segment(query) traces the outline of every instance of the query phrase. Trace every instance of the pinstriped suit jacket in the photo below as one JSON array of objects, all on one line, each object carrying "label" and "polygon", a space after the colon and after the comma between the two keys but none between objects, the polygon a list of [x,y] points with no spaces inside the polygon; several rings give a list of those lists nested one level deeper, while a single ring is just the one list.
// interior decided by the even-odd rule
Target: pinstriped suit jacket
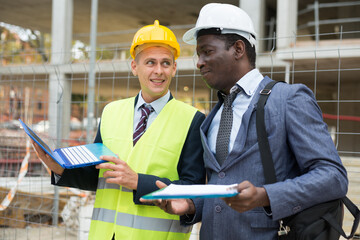
[{"label": "pinstriped suit jacket", "polygon": [[203,220],[200,235],[200,239],[233,239],[256,240],[277,239],[278,220],[291,215],[318,203],[342,197],[346,195],[348,183],[346,171],[343,166],[327,129],[327,125],[323,121],[321,111],[310,89],[301,84],[292,84],[278,83],[274,87],[265,107],[265,122],[277,177],[279,182],[269,185],[264,185],[264,177],[256,135],[256,106],[259,96],[259,92],[271,79],[265,76],[242,119],[242,123],[233,148],[221,167],[217,162],[207,143],[207,131],[213,118],[222,103],[217,104],[203,123],[201,127],[201,134],[204,151],[204,159],[209,184],[229,184],[238,183],[247,180],[259,187],[264,186],[266,190],[270,200],[272,215],[266,214],[263,208],[257,208],[243,213],[239,213],[229,207],[220,199],[194,199],[196,209],[195,222]]}]

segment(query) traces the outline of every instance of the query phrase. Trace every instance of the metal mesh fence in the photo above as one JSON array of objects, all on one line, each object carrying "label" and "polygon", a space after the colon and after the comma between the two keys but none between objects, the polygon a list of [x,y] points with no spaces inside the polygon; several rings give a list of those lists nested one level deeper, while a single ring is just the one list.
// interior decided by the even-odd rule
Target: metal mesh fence
[{"label": "metal mesh fence", "polygon": [[[111,101],[136,95],[140,88],[137,78],[131,75],[128,46],[117,47],[103,48],[97,51],[94,119],[90,123],[87,119],[88,74],[89,70],[88,50],[73,51],[71,63],[57,65],[51,64],[50,51],[45,49],[34,49],[17,52],[2,52],[0,71],[0,200],[2,209],[0,213],[0,239],[86,239],[94,200],[94,193],[74,189],[53,187],[50,183],[50,172],[38,159],[17,119],[21,118],[35,130],[43,140],[53,147],[73,146],[86,143],[87,126],[91,125],[93,138],[104,106]],[[258,53],[257,66],[264,75],[268,75],[275,80],[284,80],[290,83],[303,83],[312,89],[323,112],[323,116],[336,146],[349,175],[350,183],[348,196],[358,205],[360,204],[359,178],[360,168],[360,83],[357,76],[360,72],[360,40],[345,36],[360,33],[339,31],[325,35],[333,35],[331,39],[316,41],[315,35],[303,35],[291,36],[293,43],[288,49],[277,49],[274,38],[260,39],[266,45],[270,46],[269,50]],[[208,88],[201,78],[196,66],[196,57],[194,53],[194,47],[182,45],[182,54],[178,60],[178,71],[171,84],[170,89],[174,97],[196,107],[207,115],[217,101],[216,92]],[[61,107],[69,116],[60,130],[64,137],[59,137],[58,125],[51,125],[48,116],[51,111],[58,111]],[[352,221],[347,213],[343,227],[349,232]],[[196,226],[192,238],[197,239],[198,226]],[[67,54],[60,52],[51,55]],[[60,116],[56,122],[61,123]],[[49,86],[56,86],[55,90]]]}]

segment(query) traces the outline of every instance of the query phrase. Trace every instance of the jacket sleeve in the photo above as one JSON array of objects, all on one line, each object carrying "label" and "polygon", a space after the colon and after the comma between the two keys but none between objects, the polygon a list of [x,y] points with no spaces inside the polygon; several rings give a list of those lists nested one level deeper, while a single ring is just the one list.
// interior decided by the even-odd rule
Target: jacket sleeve
[{"label": "jacket sleeve", "polygon": [[196,198],[192,200],[195,206],[196,211],[195,214],[191,215],[184,215],[180,216],[180,224],[184,226],[187,226],[192,225],[201,221],[202,221],[202,212],[204,203],[204,199],[202,198]]},{"label": "jacket sleeve", "polygon": [[177,169],[179,176],[179,180],[171,182],[168,178],[160,178],[153,175],[139,174],[138,185],[137,189],[134,193],[134,199],[133,199],[136,204],[143,204],[138,200],[144,195],[159,189],[158,188],[155,183],[158,179],[168,185],[169,183],[184,184],[205,184],[205,169],[203,159],[203,150],[201,142],[200,133],[200,126],[205,118],[205,115],[198,111],[195,115],[192,122],[187,135],[180,157],[178,164]]},{"label": "jacket sleeve", "polygon": [[[347,174],[328,131],[326,123],[322,120],[322,113],[310,89],[300,83],[295,85],[287,86],[290,90],[285,101],[282,101],[285,106],[285,118],[284,122],[286,134],[286,147],[277,146],[272,148],[274,163],[280,159],[286,148],[290,149],[292,162],[279,161],[286,169],[287,174],[282,181],[264,186],[269,197],[272,212],[273,220],[277,220],[294,214],[319,203],[328,201],[342,197],[346,195],[348,183]],[[294,162],[298,170],[294,177],[289,169]]]}]

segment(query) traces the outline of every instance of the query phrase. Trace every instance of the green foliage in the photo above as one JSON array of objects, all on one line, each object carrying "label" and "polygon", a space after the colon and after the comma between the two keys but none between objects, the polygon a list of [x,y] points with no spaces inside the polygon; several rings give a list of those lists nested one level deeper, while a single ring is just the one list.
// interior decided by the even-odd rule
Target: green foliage
[{"label": "green foliage", "polygon": [[6,24],[2,24],[5,26],[0,26],[0,56],[3,65],[12,64],[19,64],[40,63],[47,62],[49,58],[50,51],[51,41],[49,34],[43,34],[40,32],[27,29],[23,29],[19,27]]}]

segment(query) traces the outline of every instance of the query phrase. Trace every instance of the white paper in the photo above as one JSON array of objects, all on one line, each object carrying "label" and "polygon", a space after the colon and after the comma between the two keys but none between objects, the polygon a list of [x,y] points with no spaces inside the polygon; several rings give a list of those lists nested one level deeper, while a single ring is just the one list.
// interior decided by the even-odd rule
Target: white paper
[{"label": "white paper", "polygon": [[153,193],[148,195],[151,199],[164,198],[172,198],[170,197],[179,198],[190,198],[203,197],[232,196],[238,194],[236,186],[239,184],[227,185],[213,185],[209,184],[203,185],[184,185],[170,184],[169,186],[162,190]]}]

